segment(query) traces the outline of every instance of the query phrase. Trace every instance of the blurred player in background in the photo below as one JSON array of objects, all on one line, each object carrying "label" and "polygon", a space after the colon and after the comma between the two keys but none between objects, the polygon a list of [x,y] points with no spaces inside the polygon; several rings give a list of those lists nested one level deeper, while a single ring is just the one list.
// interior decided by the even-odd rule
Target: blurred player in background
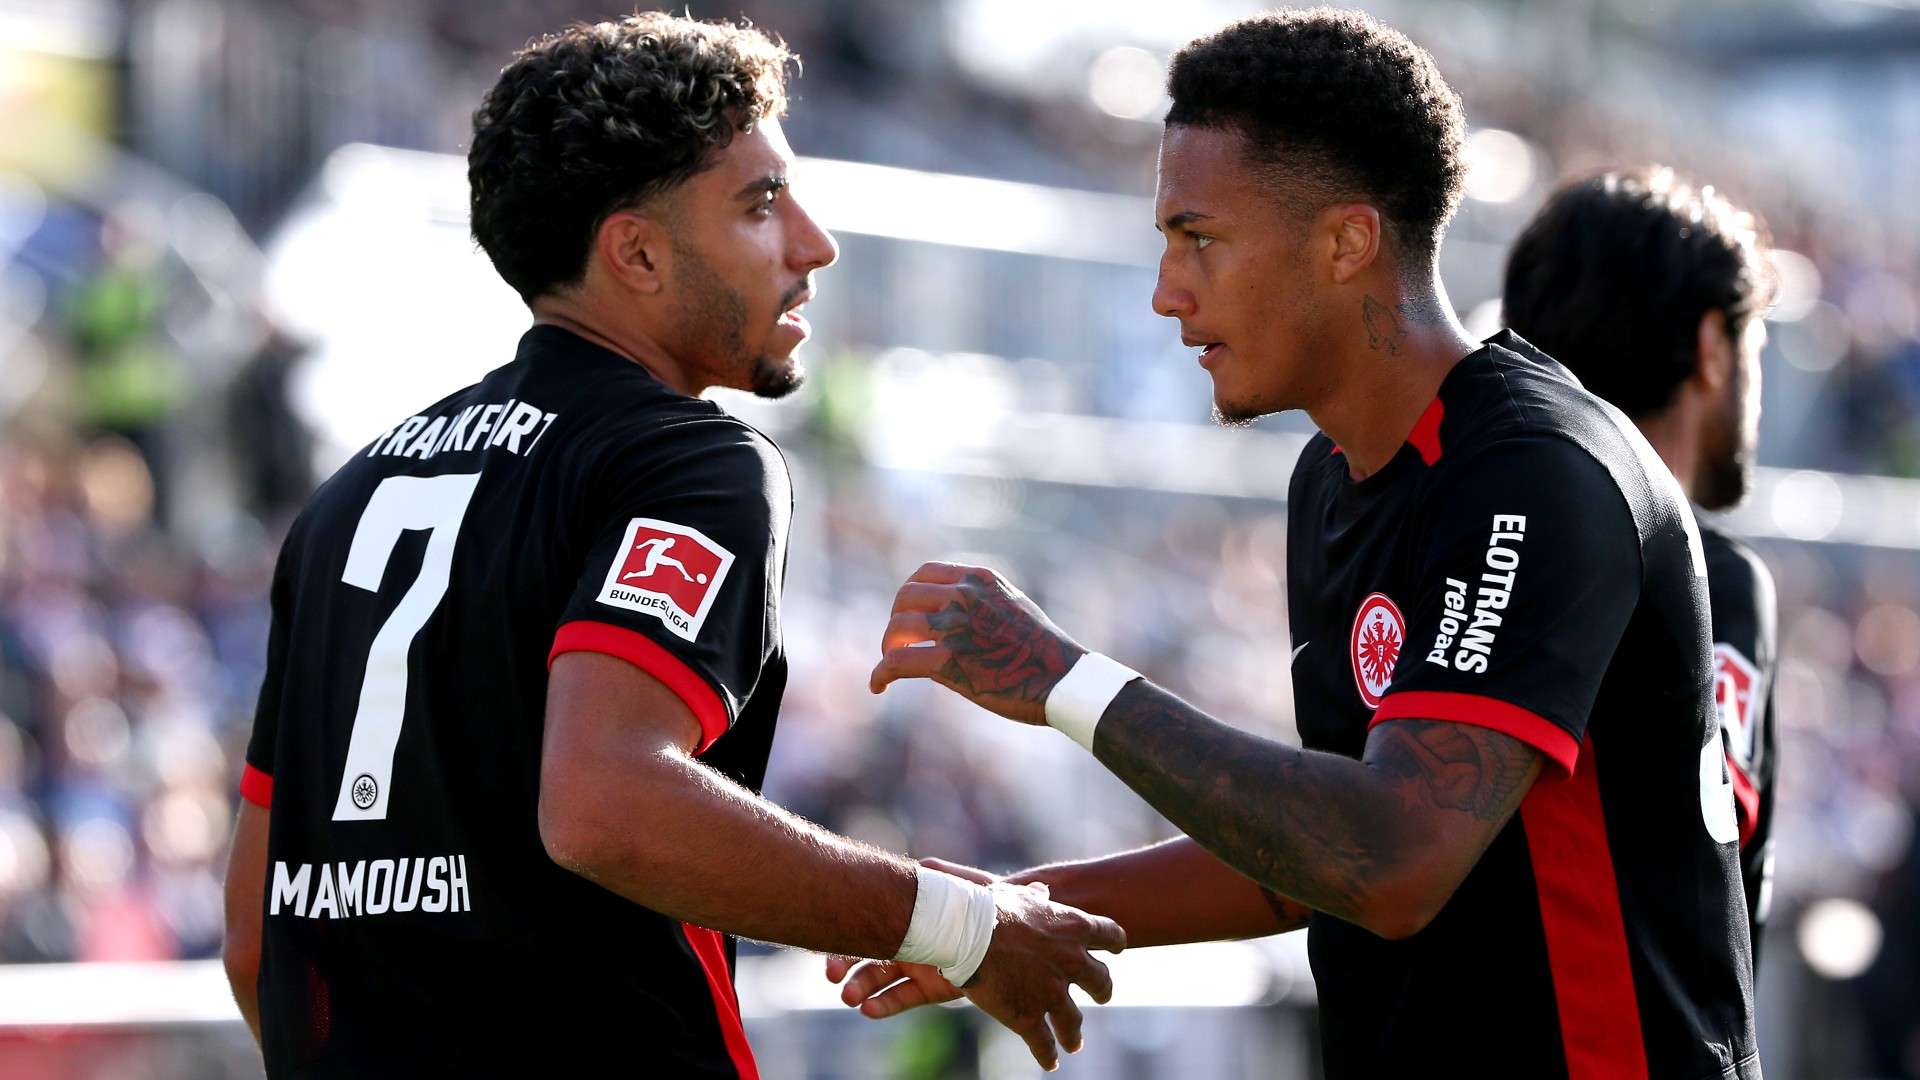
[{"label": "blurred player in background", "polygon": [[[1201,353],[1219,414],[1233,422],[1298,407],[1322,428],[1299,458],[1288,499],[1288,586],[1298,750],[1232,728],[1072,639],[991,569],[927,564],[899,590],[871,686],[928,677],[1011,719],[1063,729],[1192,838],[1035,873],[1061,897],[1121,921],[1134,944],[1262,935],[1309,925],[1327,1075],[1335,1079],[1458,1073],[1535,1077],[1759,1078],[1734,805],[1714,713],[1704,554],[1684,494],[1634,427],[1516,334],[1468,340],[1444,295],[1435,256],[1462,185],[1462,108],[1423,50],[1362,14],[1318,9],[1256,16],[1189,45],[1173,57],[1155,216],[1167,242],[1153,303]],[[857,969],[844,996],[878,1015],[950,993],[924,970],[883,963]]]},{"label": "blurred player in background", "polygon": [[1069,980],[1104,1000],[1110,983],[1087,947],[1120,948],[1117,925],[1046,901],[1045,890],[967,882],[827,833],[759,797],[786,673],[779,607],[791,502],[787,465],[766,437],[699,396],[716,385],[778,398],[801,382],[794,354],[809,332],[798,311],[838,249],[788,192],[791,155],[780,127],[790,54],[757,30],[650,14],[550,35],[517,54],[476,112],[469,160],[473,235],[536,316],[512,362],[385,432],[326,482],[291,528],[275,573],[269,665],[251,738],[228,885],[226,966],[273,1075],[756,1076],[732,987],[732,933],[803,947],[934,962],[1049,1064],[1081,1039]]},{"label": "blurred player in background", "polygon": [[[1589,390],[1618,407],[1634,421],[1694,503],[1709,511],[1728,510],[1750,491],[1761,401],[1761,355],[1771,280],[1760,226],[1711,187],[1696,186],[1663,167],[1630,172],[1609,172],[1567,185],[1554,195],[1524,230],[1508,260],[1503,300],[1507,325],[1569,368]],[[1770,900],[1776,754],[1772,702],[1775,679],[1775,591],[1772,576],[1757,554],[1712,526],[1702,526],[1709,581],[1716,676],[1715,698],[1738,810],[1742,869],[1755,964]]]}]

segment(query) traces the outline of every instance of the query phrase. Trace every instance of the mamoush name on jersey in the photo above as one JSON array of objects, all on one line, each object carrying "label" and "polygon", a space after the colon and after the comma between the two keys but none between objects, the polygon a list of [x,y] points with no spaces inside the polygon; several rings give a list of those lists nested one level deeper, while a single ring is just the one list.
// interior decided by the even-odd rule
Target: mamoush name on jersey
[{"label": "mamoush name on jersey", "polygon": [[1705,554],[1690,511],[1672,478],[1624,416],[1583,391],[1565,370],[1511,333],[1500,333],[1455,366],[1393,460],[1365,480],[1351,480],[1344,455],[1322,434],[1309,441],[1292,479],[1289,501],[1289,614],[1293,640],[1346,644],[1297,654],[1292,667],[1298,723],[1306,747],[1360,757],[1371,725],[1397,719],[1456,721],[1498,730],[1537,749],[1545,765],[1520,807],[1428,928],[1393,942],[1323,913],[1313,916],[1308,945],[1318,987],[1326,1068],[1331,1079],[1425,1073],[1436,1060],[1473,1061],[1484,1075],[1757,1079],[1747,930],[1740,909],[1734,802],[1712,704]]},{"label": "mamoush name on jersey", "polygon": [[323,485],[290,530],[276,571],[268,668],[243,777],[243,796],[271,809],[261,985],[263,1044],[275,1075],[488,1074],[535,1061],[543,1072],[580,1074],[615,1060],[660,1076],[756,1076],[731,983],[732,940],[641,907],[558,866],[547,856],[536,827],[547,666],[565,651],[600,651],[638,665],[683,698],[700,725],[700,760],[755,791],[762,781],[787,671],[778,614],[792,496],[784,460],[768,439],[710,402],[673,393],[639,365],[552,325],[532,328],[513,362],[385,432]]}]

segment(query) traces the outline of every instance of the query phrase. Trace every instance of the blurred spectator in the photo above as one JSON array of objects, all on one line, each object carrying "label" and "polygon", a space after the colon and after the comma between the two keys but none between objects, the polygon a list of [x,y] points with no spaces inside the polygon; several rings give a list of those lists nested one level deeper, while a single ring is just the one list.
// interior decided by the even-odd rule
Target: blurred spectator
[{"label": "blurred spectator", "polygon": [[100,225],[100,264],[67,296],[65,315],[77,368],[77,418],[87,429],[121,435],[137,447],[155,476],[165,476],[165,425],[188,392],[187,375],[161,322],[168,301],[160,264],[162,255],[151,238],[123,217],[109,217]]},{"label": "blurred spectator", "polygon": [[307,350],[277,326],[268,322],[264,344],[243,365],[230,388],[226,404],[228,435],[235,452],[239,492],[244,508],[257,516],[270,516],[286,508],[300,505],[313,488],[313,438],[289,404],[292,381]]}]

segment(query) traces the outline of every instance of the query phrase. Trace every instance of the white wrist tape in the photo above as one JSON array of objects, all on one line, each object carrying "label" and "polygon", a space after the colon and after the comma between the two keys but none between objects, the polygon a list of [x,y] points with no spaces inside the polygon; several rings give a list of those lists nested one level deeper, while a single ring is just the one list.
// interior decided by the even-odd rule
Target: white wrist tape
[{"label": "white wrist tape", "polygon": [[986,955],[997,921],[997,907],[990,887],[924,867],[917,867],[917,895],[908,930],[894,959],[906,962],[934,965],[957,988],[973,978]]},{"label": "white wrist tape", "polygon": [[1043,706],[1048,724],[1066,734],[1088,750],[1092,751],[1095,731],[1106,708],[1127,684],[1141,677],[1139,673],[1102,654],[1089,652],[1082,656],[1047,696]]}]

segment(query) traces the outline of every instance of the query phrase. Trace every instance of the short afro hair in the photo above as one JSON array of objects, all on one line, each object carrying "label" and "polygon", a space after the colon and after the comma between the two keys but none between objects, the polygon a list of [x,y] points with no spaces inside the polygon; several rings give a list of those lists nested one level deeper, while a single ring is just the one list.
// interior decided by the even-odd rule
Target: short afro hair
[{"label": "short afro hair", "polygon": [[1247,139],[1256,163],[1266,170],[1298,211],[1309,213],[1349,198],[1376,207],[1403,251],[1430,260],[1463,191],[1464,112],[1459,97],[1443,79],[1429,54],[1397,31],[1360,12],[1321,7],[1264,14],[1240,20],[1177,51],[1170,64],[1168,125],[1234,129]]},{"label": "short afro hair", "polygon": [[1708,186],[1696,185],[1665,167],[1600,173],[1562,186],[1525,228],[1510,254],[1505,274],[1503,304],[1506,322],[1515,332],[1569,368],[1589,390],[1637,420],[1663,411],[1698,364],[1698,327],[1707,312],[1722,311],[1730,335],[1736,338],[1771,301],[1774,286],[1764,224]]},{"label": "short afro hair", "polygon": [[679,185],[711,163],[712,155],[760,119],[784,115],[789,62],[795,59],[780,42],[750,25],[703,22],[652,11],[598,24],[578,24],[534,41],[515,55],[475,112],[468,162],[472,235],[505,280],[529,303],[542,294],[581,281],[593,235],[607,217]]}]

